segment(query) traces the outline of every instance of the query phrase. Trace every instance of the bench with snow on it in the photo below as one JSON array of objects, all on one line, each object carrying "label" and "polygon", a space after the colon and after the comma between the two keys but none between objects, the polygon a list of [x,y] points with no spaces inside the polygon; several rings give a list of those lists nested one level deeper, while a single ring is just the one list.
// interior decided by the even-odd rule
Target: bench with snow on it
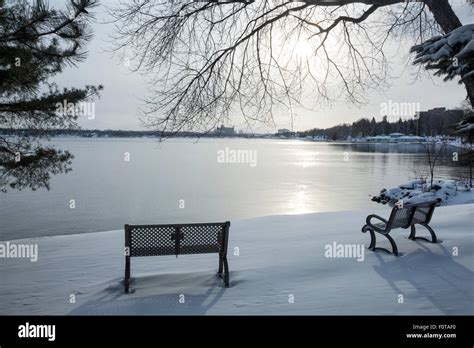
[{"label": "bench with snow on it", "polygon": [[[437,237],[433,229],[429,225],[435,208],[440,202],[439,198],[436,200],[427,202],[404,204],[396,204],[392,211],[388,221],[377,215],[369,215],[366,220],[366,225],[363,226],[362,231],[364,233],[369,232],[371,237],[371,241],[368,249],[374,251],[380,250],[390,253],[390,251],[384,248],[376,247],[376,237],[374,231],[386,237],[389,241],[392,247],[392,252],[398,257],[398,249],[396,244],[392,237],[388,234],[393,230],[399,228],[406,229],[411,228],[411,232],[408,238],[412,240],[422,239],[430,242],[427,238],[416,236],[416,225],[424,226],[431,233],[431,243],[437,243]],[[374,219],[380,222],[373,222]]]},{"label": "bench with snow on it", "polygon": [[229,273],[227,257],[227,251],[230,222],[225,222],[221,223],[172,224],[160,225],[125,225],[125,275],[124,284],[125,292],[129,293],[130,277],[130,257],[159,256],[193,254],[198,254],[219,253],[219,258],[218,275],[223,279],[226,287],[229,287]]}]

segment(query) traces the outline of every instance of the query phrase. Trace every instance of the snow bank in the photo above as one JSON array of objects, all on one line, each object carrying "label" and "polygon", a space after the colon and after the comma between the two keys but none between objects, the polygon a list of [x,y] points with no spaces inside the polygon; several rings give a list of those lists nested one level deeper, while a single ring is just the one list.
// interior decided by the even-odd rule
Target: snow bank
[{"label": "snow bank", "polygon": [[[24,259],[0,259],[0,315],[25,314],[119,314],[340,314],[474,314],[474,266],[473,262],[474,244],[472,233],[474,204],[436,209],[432,224],[442,242],[438,244],[407,241],[408,231],[400,230],[392,232],[403,255],[397,258],[391,255],[370,252],[363,248],[364,254],[343,258],[337,257],[329,258],[328,245],[368,245],[369,236],[359,232],[367,215],[375,211],[325,213],[304,215],[276,216],[233,222],[230,233],[229,256],[231,287],[226,290],[215,274],[218,261],[217,254],[174,257],[132,258],[133,294],[123,295],[121,283],[124,270],[122,231],[39,238],[12,242],[39,244],[39,255],[37,263]],[[388,217],[389,208],[375,213]],[[458,256],[453,255],[453,248],[458,248]],[[403,295],[403,303],[399,303],[399,295]]]},{"label": "snow bank", "polygon": [[415,180],[391,189],[383,189],[378,196],[373,197],[372,200],[376,202],[393,206],[399,201],[403,201],[404,204],[428,202],[440,199],[442,205],[453,205],[474,203],[474,191],[470,190],[466,185],[458,181],[452,180],[435,180],[432,185],[423,180]]}]

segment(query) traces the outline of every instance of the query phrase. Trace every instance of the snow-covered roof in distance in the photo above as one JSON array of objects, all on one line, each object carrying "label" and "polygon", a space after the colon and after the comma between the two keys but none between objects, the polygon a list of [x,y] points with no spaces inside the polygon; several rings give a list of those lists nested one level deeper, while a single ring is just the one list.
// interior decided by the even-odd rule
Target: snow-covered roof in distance
[{"label": "snow-covered roof in distance", "polygon": [[394,138],[400,140],[426,140],[426,138],[425,137],[409,135],[405,135],[393,137],[392,135],[388,136],[382,135],[383,136],[378,135],[380,136],[374,136],[368,137],[365,139],[370,140],[393,140]]},{"label": "snow-covered roof in distance", "polygon": [[377,136],[367,137],[367,139],[388,139],[391,137],[383,135],[381,135]]},{"label": "snow-covered roof in distance", "polygon": [[426,138],[419,136],[415,136],[411,135],[409,136],[405,136],[399,137],[402,139],[424,139]]}]

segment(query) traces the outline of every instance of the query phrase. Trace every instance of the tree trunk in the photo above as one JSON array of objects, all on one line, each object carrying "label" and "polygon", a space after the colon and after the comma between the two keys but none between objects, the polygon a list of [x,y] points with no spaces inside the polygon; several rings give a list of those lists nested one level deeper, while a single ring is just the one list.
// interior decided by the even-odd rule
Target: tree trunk
[{"label": "tree trunk", "polygon": [[[469,186],[472,191],[473,187],[473,167],[474,163],[473,158],[474,153],[473,152],[473,144],[471,141],[470,144],[468,152],[469,168]],[[469,152],[470,150],[470,154]]]},{"label": "tree trunk", "polygon": [[448,33],[463,25],[453,10],[448,0],[425,0],[426,5],[428,6],[434,17],[436,21],[440,26],[444,32],[444,33]]},{"label": "tree trunk", "polygon": [[468,94],[468,98],[472,107],[474,107],[474,80],[472,77],[464,82]]},{"label": "tree trunk", "polygon": [[[463,25],[453,10],[448,0],[424,0],[425,4],[428,6],[436,21],[442,29],[446,34]],[[474,79],[470,79],[464,82],[467,93],[467,98],[470,102],[474,108]]]},{"label": "tree trunk", "polygon": [[472,191],[473,186],[472,181],[473,183],[473,164],[471,161],[470,166],[470,182],[469,186]]}]

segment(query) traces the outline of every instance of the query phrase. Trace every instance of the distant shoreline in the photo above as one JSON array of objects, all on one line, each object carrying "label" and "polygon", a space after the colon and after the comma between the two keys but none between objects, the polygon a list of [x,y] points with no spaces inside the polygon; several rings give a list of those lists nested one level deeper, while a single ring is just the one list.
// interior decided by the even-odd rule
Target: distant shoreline
[{"label": "distant shoreline", "polygon": [[[369,141],[360,139],[348,140],[314,139],[308,139],[308,137],[298,137],[296,136],[290,137],[279,134],[246,134],[224,135],[209,133],[187,132],[182,132],[174,134],[157,132],[158,131],[135,131],[113,130],[53,130],[39,131],[24,129],[0,129],[0,136],[33,136],[45,136],[53,138],[64,138],[77,139],[81,138],[88,139],[122,139],[126,138],[133,139],[154,139],[158,140],[163,139],[259,139],[266,140],[295,141],[338,144],[367,145],[419,145],[425,143],[424,141],[411,141],[407,142],[387,141]],[[463,148],[462,144],[447,142],[446,145],[457,148]],[[443,135],[432,139],[438,139],[437,143],[440,143],[439,137],[448,137],[448,135]]]}]

